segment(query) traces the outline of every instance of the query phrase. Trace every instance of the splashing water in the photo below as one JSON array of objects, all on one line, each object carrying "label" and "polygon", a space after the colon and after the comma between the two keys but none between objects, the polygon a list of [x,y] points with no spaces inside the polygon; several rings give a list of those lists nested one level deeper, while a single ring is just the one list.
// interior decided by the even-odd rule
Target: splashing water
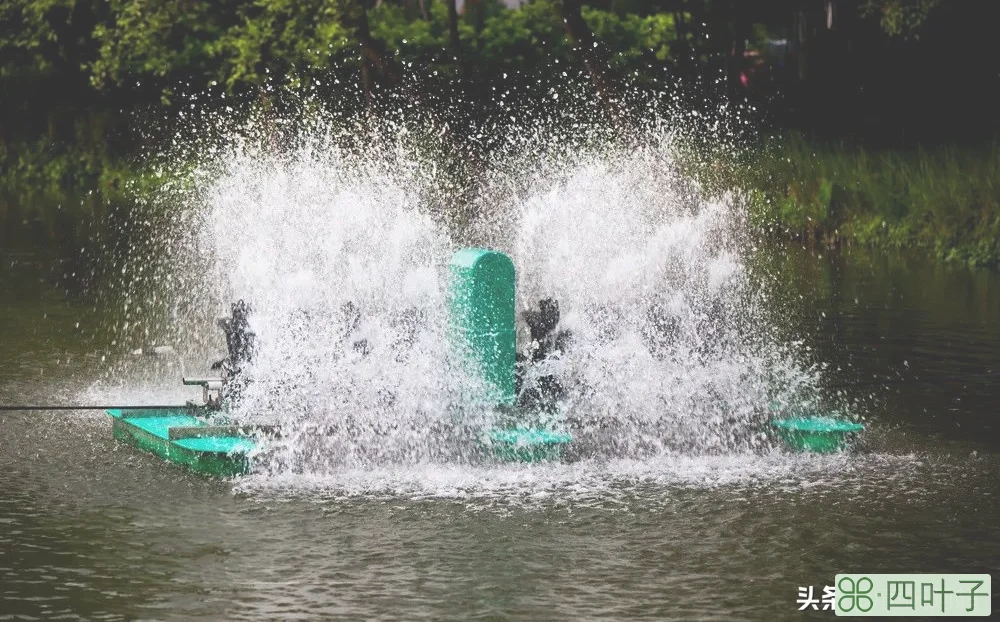
[{"label": "splashing water", "polygon": [[249,301],[257,347],[249,382],[234,418],[279,423],[284,434],[259,460],[259,470],[277,479],[294,474],[381,473],[434,464],[460,470],[480,460],[472,440],[494,417],[460,401],[470,382],[449,360],[446,333],[447,261],[463,245],[483,245],[511,253],[518,271],[518,306],[524,311],[544,297],[556,297],[562,312],[560,327],[572,334],[568,348],[535,366],[524,380],[527,389],[541,376],[554,375],[566,391],[562,409],[573,431],[576,460],[663,460],[663,456],[749,452],[767,445],[759,429],[770,403],[810,383],[810,375],[771,331],[765,291],[746,271],[748,236],[737,201],[727,196],[711,198],[677,165],[679,137],[659,120],[626,141],[579,139],[556,130],[510,131],[508,146],[477,166],[472,200],[463,204],[442,132],[386,121],[374,129],[316,115],[307,122],[287,119],[252,122],[198,155],[196,168],[171,196],[178,209],[165,244],[169,258],[157,275],[170,274],[170,284],[159,283],[157,297],[175,301],[164,322],[195,353],[220,344],[208,319],[224,313],[229,300]]},{"label": "splashing water", "polygon": [[679,173],[673,135],[660,134],[635,147],[598,154],[583,152],[553,166],[538,166],[525,194],[513,198],[486,227],[494,239],[503,239],[521,270],[521,305],[549,295],[558,299],[565,310],[563,325],[572,333],[571,346],[563,356],[550,358],[536,373],[554,373],[563,385],[572,387],[567,408],[581,422],[576,437],[596,454],[728,451],[750,449],[764,440],[756,430],[775,392],[801,376],[795,364],[766,330],[762,291],[753,288],[744,266],[746,232],[732,197],[706,200],[695,182]]},{"label": "splashing water", "polygon": [[270,469],[322,469],[334,466],[420,461],[453,455],[454,443],[447,433],[457,380],[449,370],[444,332],[445,293],[442,275],[452,247],[446,232],[422,209],[420,189],[433,181],[395,144],[391,152],[373,144],[371,153],[359,153],[328,143],[320,133],[284,154],[247,148],[224,156],[221,173],[209,185],[204,197],[207,208],[203,244],[213,252],[218,283],[224,285],[223,299],[246,299],[253,306],[252,327],[259,341],[249,384],[235,414],[248,420],[267,416],[280,422],[285,436],[272,451]]}]

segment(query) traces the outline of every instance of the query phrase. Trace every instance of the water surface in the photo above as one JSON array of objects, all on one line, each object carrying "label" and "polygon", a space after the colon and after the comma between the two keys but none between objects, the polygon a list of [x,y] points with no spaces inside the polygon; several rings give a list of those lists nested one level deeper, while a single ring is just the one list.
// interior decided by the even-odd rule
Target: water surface
[{"label": "water surface", "polygon": [[[828,586],[837,572],[997,572],[1000,561],[1000,444],[996,439],[997,357],[1000,347],[1000,276],[855,250],[833,253],[792,247],[759,259],[782,277],[774,286],[789,337],[801,338],[813,362],[827,364],[822,386],[831,395],[842,390],[872,428],[863,448],[849,455],[729,454],[495,468],[433,465],[421,468],[376,467],[343,472],[335,477],[218,481],[191,475],[111,440],[110,421],[100,413],[0,413],[0,619],[801,619],[795,602],[799,586]],[[103,375],[112,337],[101,332],[101,310],[65,288],[58,258],[7,253],[0,269],[0,403],[73,399]],[[185,396],[184,390],[160,385],[180,373],[167,362],[149,359],[149,383],[140,396]]]}]

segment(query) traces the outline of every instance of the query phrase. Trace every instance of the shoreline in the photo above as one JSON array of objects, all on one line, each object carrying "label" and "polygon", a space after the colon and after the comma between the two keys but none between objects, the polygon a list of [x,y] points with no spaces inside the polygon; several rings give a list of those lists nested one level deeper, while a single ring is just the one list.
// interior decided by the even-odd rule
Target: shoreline
[{"label": "shoreline", "polygon": [[[722,191],[735,189],[744,197],[749,223],[763,239],[827,246],[865,246],[884,251],[916,250],[941,262],[1000,269],[1000,142],[976,148],[950,146],[927,148],[874,150],[848,144],[820,144],[793,133],[770,140],[762,149],[743,152],[723,165],[725,174],[714,171],[707,187]],[[126,204],[154,192],[158,183],[147,166],[78,146],[47,157],[37,151],[32,161],[9,167],[0,178],[0,221],[5,239],[13,228],[31,227],[54,240],[57,229],[64,237],[74,223],[90,226],[114,204]],[[690,173],[704,179],[705,168],[695,165]]]}]

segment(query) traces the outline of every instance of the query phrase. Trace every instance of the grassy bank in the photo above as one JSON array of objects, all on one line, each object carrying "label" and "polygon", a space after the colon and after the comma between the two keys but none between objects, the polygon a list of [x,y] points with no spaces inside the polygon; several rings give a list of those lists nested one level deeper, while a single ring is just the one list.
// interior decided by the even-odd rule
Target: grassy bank
[{"label": "grassy bank", "polygon": [[[762,230],[775,237],[829,245],[854,244],[889,250],[914,248],[945,261],[1000,268],[1000,143],[979,149],[950,147],[924,149],[875,151],[848,144],[819,145],[794,134],[775,140],[736,168],[712,167],[713,186],[749,188],[752,222]],[[0,225],[31,221],[51,232],[56,219],[69,220],[64,228],[73,228],[72,221],[86,220],[100,210],[98,205],[109,201],[126,204],[137,191],[153,192],[158,181],[146,165],[110,153],[99,140],[78,138],[71,142],[46,141],[14,147],[0,144]]]},{"label": "grassy bank", "polygon": [[750,168],[750,185],[753,190],[753,218],[757,225],[775,234],[828,244],[862,244],[890,250],[915,247],[944,260],[979,266],[1000,267],[1000,144],[978,149],[950,148],[874,151],[844,144],[818,146],[796,135],[773,142]]}]

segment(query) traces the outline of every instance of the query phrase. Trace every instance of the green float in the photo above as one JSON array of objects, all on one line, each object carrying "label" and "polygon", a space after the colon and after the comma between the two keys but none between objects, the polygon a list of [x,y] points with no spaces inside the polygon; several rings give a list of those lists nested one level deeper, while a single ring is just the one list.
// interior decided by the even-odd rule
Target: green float
[{"label": "green float", "polygon": [[864,425],[828,416],[801,416],[784,419],[772,420],[771,424],[785,444],[791,449],[798,452],[833,453],[848,449],[859,433],[864,430]]},{"label": "green float", "polygon": [[455,253],[450,264],[450,279],[449,314],[451,334],[459,356],[469,372],[482,381],[483,393],[472,398],[482,403],[506,406],[514,406],[516,399],[516,317],[515,302],[516,278],[514,265],[508,256],[498,251],[468,247]]},{"label": "green float", "polygon": [[568,433],[537,424],[541,414],[523,411],[517,407],[516,378],[516,275],[514,265],[509,256],[496,250],[477,248],[466,248],[455,253],[450,264],[450,283],[449,310],[451,339],[462,365],[479,380],[480,393],[465,397],[475,404],[496,408],[506,421],[504,426],[486,432],[478,440],[499,461],[539,462],[559,459],[572,438]]},{"label": "green float", "polygon": [[112,429],[114,438],[201,474],[229,477],[247,474],[250,470],[250,456],[257,448],[257,443],[248,435],[249,430],[237,426],[213,425],[202,416],[196,415],[197,409],[186,409],[127,410],[111,409],[106,411],[113,419]]}]

